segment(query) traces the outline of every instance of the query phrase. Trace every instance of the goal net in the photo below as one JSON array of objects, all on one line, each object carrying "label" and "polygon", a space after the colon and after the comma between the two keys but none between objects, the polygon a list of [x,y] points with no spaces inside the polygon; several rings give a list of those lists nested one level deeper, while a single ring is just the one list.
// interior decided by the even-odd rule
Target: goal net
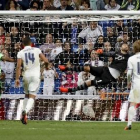
[{"label": "goal net", "polygon": [[[93,86],[85,90],[67,94],[59,92],[59,87],[75,87],[81,84],[85,81],[94,79],[95,77],[89,73],[71,71],[65,72],[61,72],[58,68],[58,64],[65,64],[69,62],[73,65],[77,65],[82,66],[87,63],[94,66],[108,66],[112,62],[112,58],[101,57],[96,54],[96,50],[100,48],[107,52],[114,51],[119,51],[121,44],[125,43],[129,45],[130,51],[132,51],[132,45],[134,41],[140,38],[140,16],[134,12],[114,13],[106,12],[106,14],[102,12],[89,12],[85,11],[82,13],[77,11],[73,12],[42,12],[41,11],[37,12],[27,11],[18,13],[9,11],[9,12],[0,12],[0,52],[11,57],[16,58],[18,51],[24,48],[22,44],[22,40],[25,36],[29,36],[32,42],[32,47],[38,47],[52,63],[53,67],[52,71],[56,71],[58,75],[53,79],[50,72],[48,75],[42,74],[40,88],[37,94],[33,109],[29,112],[28,119],[33,120],[77,120],[100,121],[127,121],[127,112],[129,104],[127,100],[129,93],[126,84],[126,72],[121,75],[117,82],[112,82],[105,86],[99,87],[97,88]],[[0,107],[0,119],[5,120],[20,120],[23,105],[24,93],[23,82],[21,77],[21,81],[20,88],[15,88],[14,84],[15,80],[15,70],[16,64],[1,61],[0,64],[1,71],[0,90],[1,94]],[[139,121],[139,104],[137,107],[137,113],[134,118],[135,121]],[[70,52],[65,54],[62,52],[66,52]],[[64,54],[60,55],[60,53]]]}]

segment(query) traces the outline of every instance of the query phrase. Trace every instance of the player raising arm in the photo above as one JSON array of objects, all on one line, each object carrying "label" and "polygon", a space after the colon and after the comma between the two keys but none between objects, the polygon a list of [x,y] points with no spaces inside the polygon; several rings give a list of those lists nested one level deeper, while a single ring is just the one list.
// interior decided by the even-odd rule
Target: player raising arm
[{"label": "player raising arm", "polygon": [[21,67],[23,63],[24,72],[23,77],[23,81],[25,96],[23,103],[23,108],[21,120],[23,124],[27,124],[27,115],[30,110],[32,107],[33,106],[36,95],[40,86],[40,59],[47,63],[48,63],[48,59],[43,55],[40,49],[31,47],[31,41],[29,37],[25,37],[22,42],[25,47],[24,49],[19,52],[18,52],[17,56],[17,60],[16,77],[15,86],[18,87],[20,86],[20,80],[19,80],[21,73]]},{"label": "player raising arm", "polygon": [[130,130],[131,128],[132,122],[134,115],[136,112],[136,104],[139,103],[140,103],[140,40],[138,40],[134,42],[133,46],[133,50],[135,54],[136,55],[131,56],[128,60],[128,64],[127,77],[127,84],[128,88],[131,88],[128,100],[130,102],[130,106],[128,112],[128,123],[126,127],[125,126],[125,130]]}]

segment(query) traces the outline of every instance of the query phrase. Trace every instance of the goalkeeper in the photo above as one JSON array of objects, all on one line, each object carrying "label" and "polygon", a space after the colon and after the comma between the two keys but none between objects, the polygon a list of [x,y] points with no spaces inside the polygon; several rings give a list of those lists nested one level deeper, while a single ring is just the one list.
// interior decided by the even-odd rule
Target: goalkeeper
[{"label": "goalkeeper", "polygon": [[69,67],[61,65],[59,65],[60,70],[65,71],[63,70],[68,70],[70,69],[74,71],[82,71],[89,72],[96,77],[95,78],[94,80],[87,81],[83,84],[75,88],[65,88],[61,87],[59,88],[61,92],[74,92],[80,90],[86,89],[91,86],[95,86],[97,87],[101,85],[106,85],[110,83],[111,82],[116,82],[116,81],[120,75],[120,73],[122,73],[126,70],[127,66],[127,62],[129,57],[130,57],[129,50],[129,46],[126,44],[122,44],[119,52],[114,52],[104,53],[102,49],[98,49],[97,52],[99,54],[103,56],[112,57],[113,59],[113,60],[109,67],[102,66],[100,67],[95,67],[87,65],[83,66],[74,66],[69,68]]},{"label": "goalkeeper", "polygon": [[[4,73],[2,71],[0,66],[0,97],[2,93],[3,84],[5,77]],[[0,54],[0,61],[4,61],[15,62],[15,60],[6,56],[4,56],[1,52]]]}]

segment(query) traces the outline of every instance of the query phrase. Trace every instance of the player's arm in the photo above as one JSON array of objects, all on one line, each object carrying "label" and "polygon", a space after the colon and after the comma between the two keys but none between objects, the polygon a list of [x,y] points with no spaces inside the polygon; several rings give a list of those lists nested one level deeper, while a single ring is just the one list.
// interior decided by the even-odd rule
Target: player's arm
[{"label": "player's arm", "polygon": [[56,69],[54,69],[54,74],[55,78],[58,78],[59,76],[57,72],[56,73]]},{"label": "player's arm", "polygon": [[9,58],[11,57],[2,56],[1,60],[3,61],[14,62],[15,62],[15,59]]},{"label": "player's arm", "polygon": [[109,57],[114,57],[115,56],[115,52],[114,51],[108,52],[104,52],[103,49],[97,49],[96,53],[102,56]]},{"label": "player's arm", "polygon": [[16,73],[16,77],[15,86],[18,87],[20,86],[20,80],[19,80],[21,73],[22,59],[20,58],[18,58],[17,61]]},{"label": "player's arm", "polygon": [[133,69],[132,63],[131,63],[130,59],[128,59],[128,63],[127,74],[127,87],[130,88],[131,86],[131,80]]},{"label": "player's arm", "polygon": [[45,67],[41,68],[41,80],[45,79],[44,78],[44,68]]},{"label": "player's arm", "polygon": [[48,63],[48,60],[43,53],[40,53],[39,56],[41,59],[42,60],[46,63]]},{"label": "player's arm", "polygon": [[45,63],[43,63],[43,64],[40,71],[41,75],[41,80],[45,79],[44,78],[44,74],[43,74],[45,67]]}]

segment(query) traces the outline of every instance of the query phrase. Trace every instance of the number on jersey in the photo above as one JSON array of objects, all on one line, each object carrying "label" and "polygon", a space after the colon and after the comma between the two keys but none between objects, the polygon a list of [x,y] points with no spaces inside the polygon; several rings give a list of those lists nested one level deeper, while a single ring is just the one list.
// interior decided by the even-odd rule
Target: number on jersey
[{"label": "number on jersey", "polygon": [[137,62],[137,74],[140,75],[140,62]]},{"label": "number on jersey", "polygon": [[29,63],[27,62],[32,61],[32,65],[33,64],[35,60],[34,53],[25,53],[25,61],[27,66],[28,64]]}]

